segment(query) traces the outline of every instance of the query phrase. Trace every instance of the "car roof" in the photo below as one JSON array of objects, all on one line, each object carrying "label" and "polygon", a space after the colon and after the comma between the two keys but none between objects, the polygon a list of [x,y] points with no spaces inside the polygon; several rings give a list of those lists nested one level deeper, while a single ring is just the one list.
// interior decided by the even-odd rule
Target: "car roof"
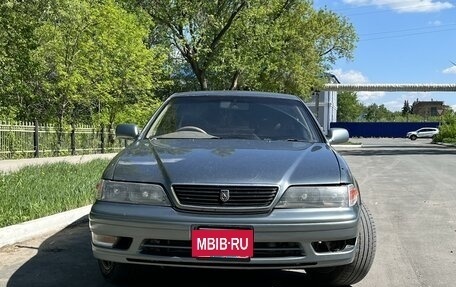
[{"label": "car roof", "polygon": [[296,99],[300,100],[299,96],[289,94],[273,92],[255,91],[251,91],[229,90],[211,90],[209,91],[196,91],[180,92],[172,94],[169,98],[180,97],[205,96],[221,96],[256,97],[280,98],[286,99]]}]

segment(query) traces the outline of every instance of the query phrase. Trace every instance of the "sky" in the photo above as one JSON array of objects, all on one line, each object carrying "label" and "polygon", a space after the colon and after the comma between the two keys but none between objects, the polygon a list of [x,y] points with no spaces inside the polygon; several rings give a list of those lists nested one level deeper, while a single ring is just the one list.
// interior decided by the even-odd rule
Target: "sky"
[{"label": "sky", "polygon": [[[353,60],[339,59],[329,72],[335,75],[342,84],[456,84],[456,0],[347,0],[332,1],[324,0],[314,0],[314,8],[326,8],[346,18],[354,27],[359,38],[354,53]],[[373,104],[384,105],[391,111],[400,111],[407,99],[411,105],[415,100],[426,101],[434,100],[440,101],[456,110],[456,92],[357,92],[359,101],[365,105]]]}]

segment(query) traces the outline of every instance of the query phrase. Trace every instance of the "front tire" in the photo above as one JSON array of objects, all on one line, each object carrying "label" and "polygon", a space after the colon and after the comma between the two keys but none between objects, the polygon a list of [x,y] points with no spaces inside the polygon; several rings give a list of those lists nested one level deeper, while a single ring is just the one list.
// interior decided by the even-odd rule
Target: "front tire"
[{"label": "front tire", "polygon": [[416,135],[412,135],[411,134],[410,139],[413,141],[417,139],[417,136]]},{"label": "front tire", "polygon": [[110,261],[102,260],[98,260],[98,263],[100,271],[103,277],[108,281],[115,284],[119,284],[125,282],[126,282],[129,277],[130,269],[131,269],[129,264],[119,263]]},{"label": "front tire", "polygon": [[358,239],[358,244],[355,253],[355,258],[351,264],[329,268],[313,268],[306,270],[310,275],[312,277],[320,282],[328,284],[332,286],[346,286],[358,283],[360,281],[367,275],[372,265],[375,256],[376,248],[376,231],[374,221],[370,212],[366,206],[363,203],[360,208],[360,227]]}]

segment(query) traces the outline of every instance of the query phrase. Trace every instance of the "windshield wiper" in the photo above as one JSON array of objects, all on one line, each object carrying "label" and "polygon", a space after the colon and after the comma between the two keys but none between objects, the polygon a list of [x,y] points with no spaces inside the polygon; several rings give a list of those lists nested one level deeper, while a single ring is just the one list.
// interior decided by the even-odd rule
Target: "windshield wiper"
[{"label": "windshield wiper", "polygon": [[292,138],[288,138],[287,140],[286,138],[286,141],[297,142],[309,142],[309,140],[301,139]]},{"label": "windshield wiper", "polygon": [[218,138],[220,137],[209,134],[192,131],[176,131],[178,132],[174,132],[158,135],[151,138],[152,139],[220,139]]}]

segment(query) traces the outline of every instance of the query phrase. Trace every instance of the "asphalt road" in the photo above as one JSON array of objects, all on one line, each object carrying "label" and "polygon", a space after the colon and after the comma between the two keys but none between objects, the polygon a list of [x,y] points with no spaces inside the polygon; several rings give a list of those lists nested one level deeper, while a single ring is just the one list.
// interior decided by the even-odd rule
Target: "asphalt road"
[{"label": "asphalt road", "polygon": [[[430,144],[430,140],[421,139],[413,142],[406,139],[352,139],[352,143],[362,143],[363,147],[336,147],[347,160],[359,182],[363,199],[371,210],[376,223],[378,240],[375,261],[369,274],[359,283],[352,286],[357,287],[380,286],[384,287],[433,286],[456,286],[456,148],[452,147]],[[16,287],[23,286],[112,286],[100,276],[90,248],[90,236],[87,221],[83,221],[57,233],[9,246],[0,249],[0,286]],[[257,272],[186,270],[173,269],[156,272],[151,268],[139,269],[135,275],[136,280],[130,286],[149,285],[162,286],[180,285],[182,280],[193,286],[272,286],[276,287],[315,286],[302,272],[278,271]]]}]

